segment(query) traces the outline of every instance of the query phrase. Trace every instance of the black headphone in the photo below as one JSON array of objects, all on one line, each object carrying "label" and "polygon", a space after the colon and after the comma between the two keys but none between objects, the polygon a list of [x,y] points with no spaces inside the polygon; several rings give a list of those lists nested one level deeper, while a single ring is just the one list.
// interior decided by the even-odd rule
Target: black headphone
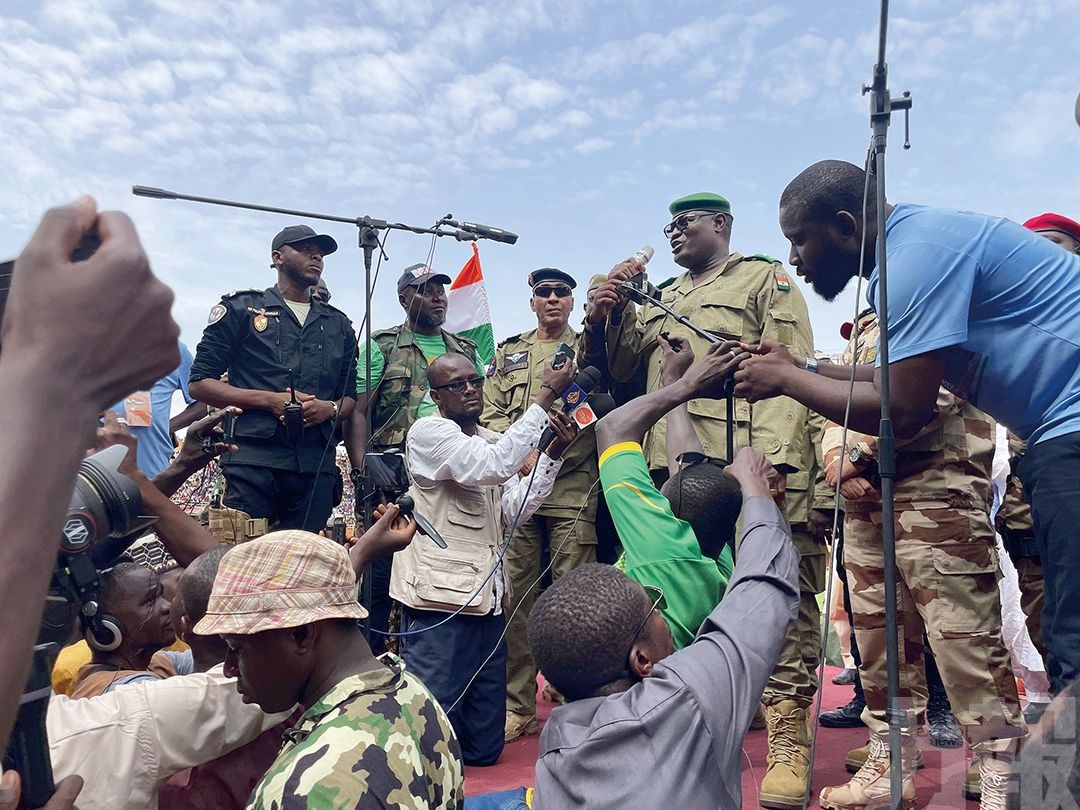
[{"label": "black headphone", "polygon": [[123,641],[123,626],[119,619],[109,614],[98,612],[98,602],[92,600],[84,605],[82,617],[84,639],[92,649],[102,652],[111,652],[119,648]]}]

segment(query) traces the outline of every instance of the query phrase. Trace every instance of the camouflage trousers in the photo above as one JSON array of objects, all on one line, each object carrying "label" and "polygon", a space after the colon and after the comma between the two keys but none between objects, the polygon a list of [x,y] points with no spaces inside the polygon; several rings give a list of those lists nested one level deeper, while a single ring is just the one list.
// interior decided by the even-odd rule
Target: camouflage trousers
[{"label": "camouflage trousers", "polygon": [[1046,658],[1046,647],[1041,628],[1041,620],[1045,598],[1045,583],[1042,565],[1038,558],[1023,557],[1015,560],[1021,599],[1021,607],[1026,619],[1026,626],[1033,644],[1045,662]]},{"label": "camouflage trousers", "polygon": [[794,700],[802,708],[809,707],[818,689],[817,670],[820,660],[821,634],[821,616],[816,596],[824,590],[826,570],[826,547],[824,542],[817,542],[807,531],[792,531],[793,543],[800,552],[799,582],[800,596],[798,617],[789,625],[782,650],[762,696],[762,704],[771,705],[783,700]]},{"label": "camouflage trousers", "polygon": [[536,711],[536,684],[537,670],[527,640],[527,618],[540,592],[540,585],[533,586],[541,576],[543,551],[546,545],[552,558],[551,575],[555,579],[583,564],[596,561],[596,532],[594,524],[583,519],[575,521],[572,517],[534,515],[515,532],[505,557],[505,565],[510,579],[512,591],[506,631],[507,655],[507,710],[530,716]]},{"label": "camouflage trousers", "polygon": [[[1002,639],[996,543],[987,515],[981,512],[944,509],[896,511],[896,548],[901,708],[913,715],[926,709],[927,697],[923,659],[924,630],[937,663],[951,706],[974,751],[1012,753],[1025,730],[1009,656]],[[860,672],[867,705],[861,718],[873,732],[887,733],[887,697],[884,578],[880,512],[848,508],[845,519],[845,558],[856,637],[862,660]]]}]

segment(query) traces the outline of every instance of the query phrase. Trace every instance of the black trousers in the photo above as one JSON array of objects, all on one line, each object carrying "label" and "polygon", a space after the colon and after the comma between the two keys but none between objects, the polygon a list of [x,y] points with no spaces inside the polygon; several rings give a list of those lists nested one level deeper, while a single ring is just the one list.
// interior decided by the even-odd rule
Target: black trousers
[{"label": "black trousers", "polygon": [[[465,765],[483,766],[495,764],[503,750],[506,700],[506,643],[500,637],[505,626],[505,615],[466,616],[459,615],[431,630],[424,630],[443,621],[451,614],[419,610],[402,606],[402,631],[425,631],[403,637],[403,657],[410,672],[420,678],[447,712],[460,744]],[[464,696],[453,710],[449,709],[464,691]],[[478,674],[471,686],[466,687],[474,674]]]},{"label": "black trousers", "polygon": [[246,512],[253,518],[266,518],[278,529],[302,529],[317,533],[324,529],[334,506],[334,497],[340,473],[335,469],[318,473],[301,473],[267,467],[233,463],[225,466],[226,486],[224,500],[225,506]]},{"label": "black trousers", "polygon": [[1032,509],[1036,545],[1042,561],[1045,581],[1045,603],[1041,621],[1052,690],[1056,694],[1080,675],[1080,554],[1076,545],[1080,528],[1080,431],[1044,441],[1030,447],[1020,464],[1018,471]]}]

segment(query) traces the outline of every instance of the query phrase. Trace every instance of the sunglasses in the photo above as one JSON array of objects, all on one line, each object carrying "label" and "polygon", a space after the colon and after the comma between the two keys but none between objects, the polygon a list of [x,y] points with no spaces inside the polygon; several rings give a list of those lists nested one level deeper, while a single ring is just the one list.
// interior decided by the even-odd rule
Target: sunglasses
[{"label": "sunglasses", "polygon": [[572,291],[570,287],[566,285],[539,285],[533,289],[533,296],[541,298],[549,298],[553,293],[559,298],[564,298],[572,296]]},{"label": "sunglasses", "polygon": [[[654,612],[658,610],[662,611],[667,608],[666,601],[662,589],[654,586],[646,585],[641,585],[652,601],[652,606],[635,631],[631,639],[630,646],[632,648]],[[630,651],[628,648],[627,657],[629,658]]]},{"label": "sunglasses", "polygon": [[432,386],[436,390],[448,389],[455,394],[460,394],[464,392],[468,386],[478,390],[482,389],[484,385],[484,378],[480,376],[476,376],[464,380],[456,381],[437,386]]},{"label": "sunglasses", "polygon": [[699,219],[713,216],[713,214],[702,213],[698,214],[685,214],[675,217],[663,230],[664,235],[669,238],[674,234],[676,230],[683,232],[688,228],[690,224]]},{"label": "sunglasses", "polygon": [[709,456],[703,453],[694,451],[690,451],[678,455],[676,460],[682,467],[689,467],[704,463],[708,463],[721,468],[728,466],[729,462],[721,458]]}]

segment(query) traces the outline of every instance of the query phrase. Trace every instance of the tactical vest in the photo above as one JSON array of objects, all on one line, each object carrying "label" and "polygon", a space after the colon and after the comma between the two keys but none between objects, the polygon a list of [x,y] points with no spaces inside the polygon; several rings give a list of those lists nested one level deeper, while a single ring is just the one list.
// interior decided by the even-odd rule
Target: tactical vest
[{"label": "tactical vest", "polygon": [[[383,375],[371,413],[370,432],[371,448],[373,452],[404,451],[406,433],[416,419],[419,406],[429,390],[427,378],[427,361],[408,324],[377,331],[371,337],[383,355],[385,365]],[[464,354],[476,363],[476,345],[466,338],[456,336],[443,330],[442,335],[448,352]]]}]

